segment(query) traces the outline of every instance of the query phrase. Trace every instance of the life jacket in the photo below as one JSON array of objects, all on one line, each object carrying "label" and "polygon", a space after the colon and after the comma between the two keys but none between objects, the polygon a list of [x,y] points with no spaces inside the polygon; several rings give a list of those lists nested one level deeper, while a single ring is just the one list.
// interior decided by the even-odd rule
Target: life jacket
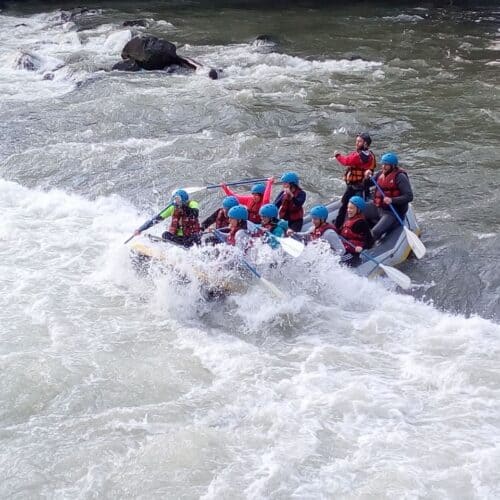
[{"label": "life jacket", "polygon": [[310,237],[312,241],[319,239],[328,229],[336,230],[335,226],[332,224],[324,222],[318,227],[314,227],[310,234]]},{"label": "life jacket", "polygon": [[261,218],[259,214],[259,211],[262,205],[262,197],[261,195],[259,200],[256,200],[252,197],[247,207],[248,211],[248,220],[249,220],[254,223],[259,224],[260,224],[261,220]]},{"label": "life jacket", "polygon": [[[386,176],[382,172],[378,177],[377,182],[386,197],[394,198],[400,196],[401,193],[397,186],[396,179],[397,175],[400,173],[407,175],[406,171],[397,167],[396,167]],[[377,188],[374,195],[374,204],[378,207],[388,209],[389,207],[383,201],[383,196]]]},{"label": "life jacket", "polygon": [[[293,203],[292,199],[288,199],[288,198],[284,196],[279,211],[279,218],[289,221],[295,221],[303,219],[304,215],[304,211],[303,206],[297,206]],[[295,196],[299,193],[303,191],[298,186],[293,194]]]},{"label": "life jacket", "polygon": [[186,205],[175,208],[171,218],[171,223],[168,232],[174,235],[188,237],[200,233],[201,229],[198,216],[193,209]]},{"label": "life jacket", "polygon": [[229,219],[225,212],[226,211],[222,208],[221,207],[218,211],[215,222],[216,229],[220,229],[223,228],[228,227],[229,223]]},{"label": "life jacket", "polygon": [[[360,220],[366,220],[362,214],[358,213],[353,217],[346,220],[342,226],[340,233],[341,237],[342,236],[355,246],[364,247],[366,243],[364,238],[362,234],[353,231],[353,225]],[[354,247],[343,241],[344,246],[348,252],[353,253]]]},{"label": "life jacket", "polygon": [[376,160],[375,156],[371,150],[366,151],[362,151],[358,152],[362,165],[358,166],[347,166],[344,175],[344,179],[347,184],[352,185],[360,184],[363,182],[365,173],[368,170],[374,170],[376,166]]}]

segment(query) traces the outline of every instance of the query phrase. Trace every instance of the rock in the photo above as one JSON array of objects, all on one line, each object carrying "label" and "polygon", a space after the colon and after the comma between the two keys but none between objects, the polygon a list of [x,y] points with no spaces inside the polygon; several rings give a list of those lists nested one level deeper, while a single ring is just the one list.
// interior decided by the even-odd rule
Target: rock
[{"label": "rock", "polygon": [[50,72],[48,72],[43,75],[43,80],[53,80],[54,78],[54,74]]},{"label": "rock", "polygon": [[182,60],[176,55],[176,46],[166,40],[149,35],[145,36],[138,36],[131,39],[124,47],[121,55],[122,59],[132,59],[142,68],[148,70],[155,70],[162,69],[168,66],[176,64],[182,65]]},{"label": "rock", "polygon": [[263,35],[258,35],[253,42],[253,46],[257,46],[275,47],[278,45],[278,41],[274,36],[265,34],[261,34]]},{"label": "rock", "polygon": [[112,70],[127,71],[140,71],[141,67],[137,64],[137,62],[131,59],[126,59],[115,64],[112,68]]},{"label": "rock", "polygon": [[20,27],[27,27],[28,25],[24,23],[19,23],[21,24],[17,24],[13,27],[17,28]]},{"label": "rock", "polygon": [[27,52],[22,52],[16,60],[14,64],[16,69],[23,69],[29,71],[36,71],[40,69],[43,63],[42,59],[38,56],[34,54]]},{"label": "rock", "polygon": [[217,79],[221,78],[223,71],[222,69],[217,69],[211,68],[208,74],[209,78],[213,80],[217,80]]},{"label": "rock", "polygon": [[149,25],[148,21],[143,19],[137,19],[135,20],[128,20],[123,22],[122,25],[124,27],[130,27],[135,26],[148,27]]},{"label": "rock", "polygon": [[344,55],[344,58],[350,61],[359,60],[365,60],[360,55],[352,53],[348,53]]}]

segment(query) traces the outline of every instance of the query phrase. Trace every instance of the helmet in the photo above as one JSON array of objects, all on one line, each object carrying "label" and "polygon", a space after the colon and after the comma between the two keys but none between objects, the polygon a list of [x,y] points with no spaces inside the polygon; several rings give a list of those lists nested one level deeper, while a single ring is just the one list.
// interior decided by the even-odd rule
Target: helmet
[{"label": "helmet", "polygon": [[318,205],[313,207],[310,211],[311,218],[312,217],[317,218],[322,220],[326,220],[328,216],[329,213],[327,208],[323,205]]},{"label": "helmet", "polygon": [[366,204],[363,198],[359,196],[355,195],[357,196],[353,196],[349,199],[349,203],[351,203],[357,207],[360,211],[363,211],[365,208]]},{"label": "helmet", "polygon": [[263,217],[273,218],[277,218],[278,216],[278,209],[275,204],[270,203],[262,206],[259,211],[259,215]]},{"label": "helmet", "polygon": [[172,197],[173,198],[177,197],[177,196],[181,198],[182,202],[185,203],[189,200],[189,196],[187,192],[184,190],[180,189],[173,192]]},{"label": "helmet", "polygon": [[361,137],[367,144],[369,147],[371,144],[372,140],[369,134],[365,132],[358,134],[358,137]]},{"label": "helmet", "polygon": [[228,213],[228,217],[231,218],[239,220],[248,220],[248,211],[246,207],[241,205],[238,205],[231,208]]},{"label": "helmet", "polygon": [[238,205],[239,203],[236,197],[232,196],[227,196],[223,199],[222,204],[223,208],[227,209],[228,210],[233,207]]},{"label": "helmet", "polygon": [[398,164],[398,158],[396,154],[392,152],[390,152],[382,155],[381,160],[381,164],[388,164],[393,166],[397,166]]},{"label": "helmet", "polygon": [[252,186],[251,191],[252,194],[260,194],[262,195],[265,191],[265,185],[262,183],[257,183]]},{"label": "helmet", "polygon": [[285,172],[281,177],[280,181],[286,183],[288,183],[298,185],[299,183],[299,177],[297,173],[293,172]]}]

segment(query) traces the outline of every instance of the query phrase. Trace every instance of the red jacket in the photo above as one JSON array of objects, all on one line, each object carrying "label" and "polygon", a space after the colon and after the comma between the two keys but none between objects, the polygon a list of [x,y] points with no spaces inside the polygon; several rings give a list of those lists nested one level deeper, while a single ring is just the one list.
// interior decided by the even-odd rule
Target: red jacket
[{"label": "red jacket", "polygon": [[251,194],[238,194],[232,191],[228,186],[222,185],[221,187],[224,192],[229,196],[234,196],[238,201],[241,205],[245,205],[248,209],[249,213],[249,221],[256,223],[260,223],[261,219],[259,215],[259,210],[262,205],[270,203],[272,188],[274,180],[271,178],[266,181],[266,188],[261,198],[260,202],[255,202],[254,196]]}]

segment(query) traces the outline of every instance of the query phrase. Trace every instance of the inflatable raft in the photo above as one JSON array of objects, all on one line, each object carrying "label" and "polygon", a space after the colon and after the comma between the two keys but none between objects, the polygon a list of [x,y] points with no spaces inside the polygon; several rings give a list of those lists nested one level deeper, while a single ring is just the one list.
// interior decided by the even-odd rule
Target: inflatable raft
[{"label": "inflatable raft", "polygon": [[140,236],[129,244],[132,263],[137,272],[142,275],[148,275],[152,270],[173,272],[178,282],[188,283],[195,279],[200,284],[200,295],[207,300],[215,300],[240,291],[244,290],[244,282],[233,273],[229,273],[223,269],[204,265],[202,258],[197,262],[191,258],[189,262],[189,273],[185,271],[187,262],[182,258],[187,256],[188,249],[154,235],[146,234]]},{"label": "inflatable raft", "polygon": [[[193,279],[182,269],[186,266],[179,264],[179,253],[190,251],[172,242],[168,242],[159,237],[151,235],[142,235],[130,244],[132,261],[138,272],[147,274],[153,265],[161,269],[162,266],[174,272],[179,281],[189,282]],[[192,273],[200,285],[201,296],[208,300],[222,298],[229,294],[243,292],[249,280],[248,272],[235,272],[235,266],[220,267],[203,265],[202,260],[191,259],[189,264],[192,268]],[[383,271],[378,264],[372,260],[368,256],[385,266],[396,266],[406,260],[412,251],[403,227],[399,225],[376,243],[374,247],[365,251],[361,258],[361,264],[352,270],[362,276],[371,277],[379,274]],[[421,232],[410,203],[408,211],[404,219],[405,226],[418,236]],[[329,211],[329,220],[334,220],[340,206],[340,201],[335,201],[326,205]],[[310,217],[306,215],[302,231],[308,231],[312,224]],[[170,251],[172,246],[176,247],[174,252]],[[209,254],[204,257],[211,258]]]}]

